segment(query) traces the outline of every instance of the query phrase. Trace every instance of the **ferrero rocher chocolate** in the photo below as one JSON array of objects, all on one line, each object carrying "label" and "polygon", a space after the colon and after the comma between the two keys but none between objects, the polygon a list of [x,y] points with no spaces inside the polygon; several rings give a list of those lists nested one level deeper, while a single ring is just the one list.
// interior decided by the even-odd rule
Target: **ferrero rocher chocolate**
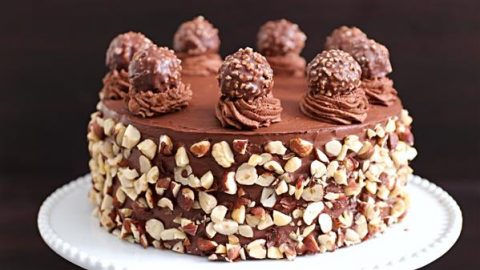
[{"label": "ferrero rocher chocolate", "polygon": [[179,53],[185,53],[191,55],[197,55],[209,53],[217,53],[220,45],[220,40],[218,34],[218,30],[202,16],[198,16],[192,20],[181,24],[174,36],[174,50]]},{"label": "ferrero rocher chocolate", "polygon": [[176,56],[172,50],[162,47],[152,46],[144,50],[138,52],[133,58],[129,67],[129,77],[132,85],[131,90],[133,92],[142,92],[146,91],[159,92],[164,92],[170,89],[178,87],[181,82],[181,61]]},{"label": "ferrero rocher chocolate", "polygon": [[270,94],[274,84],[273,77],[273,72],[265,57],[249,48],[241,49],[226,58],[219,70],[218,78],[217,77],[222,94],[223,95],[229,98],[239,98],[249,100]]},{"label": "ferrero rocher chocolate", "polygon": [[227,127],[232,127],[238,129],[255,129],[268,126],[281,120],[280,116],[282,109],[280,100],[273,97],[272,90],[274,84],[273,77],[273,72],[264,56],[254,51],[250,48],[241,49],[229,56],[227,56],[220,69],[217,77],[222,95],[216,108],[216,115],[222,126]]},{"label": "ferrero rocher chocolate", "polygon": [[386,106],[392,105],[397,99],[397,92],[393,87],[393,81],[386,76],[392,72],[392,67],[390,62],[388,49],[383,45],[369,38],[359,29],[355,27],[350,28],[343,26],[333,31],[327,39],[325,46],[326,49],[340,49],[350,54],[360,65],[362,69],[362,77],[361,88],[365,91],[370,103]]},{"label": "ferrero rocher chocolate", "polygon": [[257,36],[257,48],[266,58],[272,68],[275,76],[300,77],[304,77],[306,61],[300,54],[305,44],[306,36],[300,29],[298,25],[282,18],[281,20],[269,21],[260,27]]},{"label": "ferrero rocher chocolate", "polygon": [[260,53],[266,56],[274,56],[285,55],[289,53],[299,54],[305,46],[306,35],[299,29],[298,25],[282,18],[281,20],[269,21],[262,25],[257,35],[257,47]]},{"label": "ferrero rocher chocolate", "polygon": [[134,32],[127,32],[119,35],[112,40],[107,51],[106,58],[106,65],[112,70],[127,70],[130,62],[133,56],[136,52],[154,44],[147,38],[143,34]]},{"label": "ferrero rocher chocolate", "polygon": [[307,65],[307,81],[309,90],[300,103],[300,108],[304,114],[317,120],[339,124],[344,124],[361,123],[367,118],[368,101],[363,90],[358,88],[360,86],[361,68],[359,64],[346,52],[339,50],[328,50],[320,53]]},{"label": "ferrero rocher chocolate", "polygon": [[222,63],[222,59],[218,52],[219,51],[220,41],[218,34],[218,30],[202,16],[198,16],[192,20],[183,23],[178,29],[174,36],[174,48],[178,56],[182,61],[182,73],[186,75],[199,76],[203,77],[217,74],[219,68]]},{"label": "ferrero rocher chocolate", "polygon": [[324,51],[316,56],[307,66],[306,78],[310,89],[313,93],[330,93],[330,95],[336,93],[352,91],[360,85],[361,71],[360,65],[354,60],[352,56],[345,52],[340,50],[327,50],[329,51]]},{"label": "ferrero rocher chocolate", "polygon": [[134,54],[138,51],[153,45],[153,43],[141,33],[129,32],[116,36],[111,42],[106,53],[106,64],[109,70],[103,79],[103,86],[99,97],[103,100],[122,100],[127,96],[130,86],[128,78],[128,66]]},{"label": "ferrero rocher chocolate", "polygon": [[389,52],[387,48],[383,45],[374,41],[374,40],[369,39],[352,45],[348,51],[360,65],[362,69],[362,78],[371,79],[384,77],[388,74],[392,72],[392,68],[389,57]]},{"label": "ferrero rocher chocolate", "polygon": [[181,69],[180,60],[176,57],[173,51],[165,47],[151,46],[136,53],[133,58],[129,66],[129,78],[131,86],[128,95],[128,108],[131,113],[145,117],[150,117],[161,114],[177,111],[187,106],[192,97],[192,93],[189,85],[185,85],[181,79]]},{"label": "ferrero rocher chocolate", "polygon": [[356,27],[341,26],[333,31],[326,39],[325,48],[326,50],[337,49],[342,50],[348,52],[350,47],[355,44],[367,39],[367,35],[363,31]]}]

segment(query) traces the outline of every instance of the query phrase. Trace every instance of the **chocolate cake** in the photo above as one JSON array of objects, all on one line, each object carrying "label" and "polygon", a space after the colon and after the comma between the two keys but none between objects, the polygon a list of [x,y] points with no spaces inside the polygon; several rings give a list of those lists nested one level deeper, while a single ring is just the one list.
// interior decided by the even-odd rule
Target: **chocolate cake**
[{"label": "chocolate cake", "polygon": [[405,188],[412,171],[408,163],[416,156],[411,129],[412,119],[403,107],[391,80],[386,77],[392,71],[386,47],[370,39],[358,28],[342,27],[334,31],[325,44],[325,51],[320,52],[307,66],[300,53],[307,38],[297,25],[285,20],[267,22],[258,32],[258,53],[250,48],[241,49],[222,60],[218,53],[220,42],[217,29],[201,16],[181,25],[174,37],[174,51],[164,47],[158,47],[142,34],[131,32],[117,36],[108,48],[106,63],[108,67],[96,112],[92,114],[88,129],[92,189],[89,195],[102,227],[122,239],[147,246],[207,257],[211,260],[233,261],[253,259],[291,259],[301,255],[325,252],[360,243],[382,232],[405,216],[410,201]]}]

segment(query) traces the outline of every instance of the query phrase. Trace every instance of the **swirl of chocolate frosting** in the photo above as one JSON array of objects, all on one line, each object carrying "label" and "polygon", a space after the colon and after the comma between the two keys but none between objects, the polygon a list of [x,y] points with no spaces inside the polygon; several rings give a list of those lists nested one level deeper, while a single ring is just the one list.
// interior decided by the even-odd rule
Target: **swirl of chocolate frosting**
[{"label": "swirl of chocolate frosting", "polygon": [[317,120],[339,124],[344,124],[361,123],[367,118],[368,101],[364,91],[358,87],[360,84],[361,70],[359,64],[346,52],[339,50],[328,50],[319,54],[308,64],[307,71],[307,75],[309,91],[300,102],[300,109],[306,115]]},{"label": "swirl of chocolate frosting", "polygon": [[216,115],[223,127],[230,126],[239,129],[255,129],[268,126],[273,123],[280,122],[281,120],[280,115],[282,111],[280,100],[270,95],[266,96],[260,97],[250,101],[247,101],[243,99],[236,99],[232,100],[228,98],[221,98],[216,108]]},{"label": "swirl of chocolate frosting", "polygon": [[109,72],[103,77],[103,87],[100,93],[100,98],[103,99],[120,100],[125,98],[128,93],[130,85],[128,78],[128,66],[134,54],[138,51],[153,45],[153,43],[141,33],[127,32],[128,33],[121,34],[115,37],[110,44],[106,54],[106,65],[109,69]]},{"label": "swirl of chocolate frosting", "polygon": [[368,98],[370,104],[374,104],[386,106],[390,106],[398,99],[398,95],[396,90],[394,89],[392,80],[386,77],[380,77],[382,78],[366,79],[362,79],[361,87],[365,92]]},{"label": "swirl of chocolate frosting", "polygon": [[159,92],[155,93],[151,91],[142,91],[129,96],[127,105],[130,112],[136,115],[139,115],[143,117],[151,117],[159,114],[163,114],[180,110],[187,106],[192,97],[192,92],[189,85],[182,84],[175,88],[172,88],[165,92]]},{"label": "swirl of chocolate frosting", "polygon": [[100,98],[101,100],[105,99],[110,100],[120,100],[125,98],[128,94],[129,89],[130,85],[128,78],[128,72],[123,69],[119,71],[117,70],[113,70],[109,72],[104,76],[103,80],[103,87],[100,93]]},{"label": "swirl of chocolate frosting", "polygon": [[363,90],[361,89],[356,89],[353,91],[345,94],[328,96],[317,93],[309,92],[303,99],[300,104],[300,108],[303,113],[310,117],[321,121],[342,124],[362,123],[367,117],[368,101]]},{"label": "swirl of chocolate frosting", "polygon": [[273,73],[265,57],[255,52],[250,48],[242,49],[227,57],[219,71],[218,80],[222,95],[216,107],[216,116],[223,127],[231,127],[239,129],[254,129],[268,126],[273,123],[281,121],[280,117],[282,109],[280,100],[273,97],[272,91],[273,85]]},{"label": "swirl of chocolate frosting", "polygon": [[178,57],[182,60],[182,74],[186,75],[195,76],[206,76],[216,74],[222,63],[221,55],[214,53],[198,55],[190,55],[178,53]]},{"label": "swirl of chocolate frosting", "polygon": [[178,59],[172,50],[162,47],[151,46],[135,54],[129,66],[129,79],[131,86],[129,90],[127,101],[128,107],[131,113],[145,117],[149,117],[170,112],[177,111],[188,105],[192,97],[192,92],[189,85],[185,85],[181,80],[181,72],[182,68]]},{"label": "swirl of chocolate frosting", "polygon": [[282,20],[269,21],[260,27],[257,36],[257,46],[259,50],[266,58],[273,70],[275,75],[286,76],[292,76],[299,77],[304,76],[306,61],[299,55],[305,44],[306,36],[297,25],[285,19],[280,19]]},{"label": "swirl of chocolate frosting", "polygon": [[178,56],[182,60],[183,74],[198,76],[205,76],[215,74],[218,70],[222,63],[222,59],[218,53],[220,42],[217,29],[201,15],[192,20],[183,23],[178,29],[174,36],[174,48]]}]

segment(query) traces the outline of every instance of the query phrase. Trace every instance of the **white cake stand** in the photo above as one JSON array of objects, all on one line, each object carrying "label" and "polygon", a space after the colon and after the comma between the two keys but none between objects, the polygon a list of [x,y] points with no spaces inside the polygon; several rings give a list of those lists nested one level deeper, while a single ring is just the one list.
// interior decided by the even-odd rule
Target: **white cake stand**
[{"label": "white cake stand", "polygon": [[422,267],[440,257],[452,247],[460,235],[462,224],[462,213],[456,202],[443,190],[427,180],[414,176],[410,181],[408,187],[412,203],[406,218],[399,224],[387,229],[386,233],[358,245],[340,249],[334,252],[300,257],[293,261],[279,260],[244,261],[236,263],[211,262],[204,258],[151,248],[145,249],[138,245],[120,240],[99,227],[99,221],[91,215],[93,207],[88,201],[87,194],[90,187],[90,176],[86,175],[58,189],[46,199],[40,209],[38,217],[38,228],[43,239],[56,253],[73,263],[86,269],[178,269],[213,270],[229,268],[229,270],[262,269],[288,270],[295,269],[382,269],[414,269]]}]

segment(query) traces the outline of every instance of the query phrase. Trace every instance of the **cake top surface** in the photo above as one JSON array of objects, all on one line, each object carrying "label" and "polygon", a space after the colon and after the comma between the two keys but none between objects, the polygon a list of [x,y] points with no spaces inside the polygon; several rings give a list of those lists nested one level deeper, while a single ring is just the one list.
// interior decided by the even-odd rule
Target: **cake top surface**
[{"label": "cake top surface", "polygon": [[220,96],[219,86],[215,76],[183,76],[184,83],[191,84],[193,95],[190,105],[183,110],[158,117],[150,118],[142,118],[129,113],[124,102],[116,100],[104,100],[103,103],[111,113],[119,114],[127,122],[153,128],[163,128],[179,132],[202,132],[206,134],[235,134],[247,136],[252,135],[261,135],[295,133],[307,133],[321,130],[327,132],[337,133],[346,132],[351,129],[363,128],[385,120],[392,116],[400,115],[402,107],[401,103],[398,99],[391,107],[370,105],[367,118],[362,124],[345,125],[338,125],[314,120],[304,115],[299,108],[299,101],[308,88],[305,78],[296,78],[280,77],[276,78],[273,90],[277,98],[281,99],[283,108],[282,121],[273,125],[252,131],[223,128],[215,116],[215,107]]}]

